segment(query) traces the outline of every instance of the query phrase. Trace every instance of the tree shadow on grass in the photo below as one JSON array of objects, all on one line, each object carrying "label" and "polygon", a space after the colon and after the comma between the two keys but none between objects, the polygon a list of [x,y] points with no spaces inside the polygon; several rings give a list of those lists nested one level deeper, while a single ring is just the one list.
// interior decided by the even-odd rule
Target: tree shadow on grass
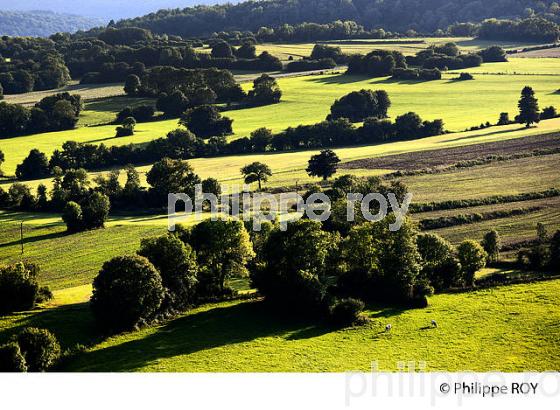
[{"label": "tree shadow on grass", "polygon": [[317,330],[309,322],[305,324],[287,316],[277,316],[268,309],[263,302],[245,302],[223,307],[217,307],[204,311],[187,315],[171,321],[160,327],[154,332],[140,339],[132,340],[105,348],[80,354],[63,370],[84,371],[135,371],[159,360],[225,346],[248,342],[262,337],[277,336],[293,333],[288,339],[293,340],[298,338],[318,336],[328,329]]},{"label": "tree shadow on grass", "polygon": [[79,303],[50,308],[40,308],[27,312],[19,312],[0,318],[8,321],[11,325],[0,330],[0,344],[5,342],[26,327],[34,327],[47,329],[53,333],[59,341],[63,349],[74,348],[77,344],[86,345],[102,340],[96,330],[94,319],[89,307],[89,303]]},{"label": "tree shadow on grass", "polygon": [[309,78],[309,81],[325,84],[347,84],[359,82],[373,78],[365,76],[339,74],[339,75],[317,78],[313,77]]},{"label": "tree shadow on grass", "polygon": [[[62,231],[58,232],[54,232],[46,234],[29,237],[25,237],[25,233],[23,243],[24,245],[45,240],[55,239],[70,235],[67,231]],[[0,243],[0,249],[6,247],[17,245],[21,244],[21,240],[17,239],[10,242]]]},{"label": "tree shadow on grass", "polygon": [[444,143],[454,141],[458,141],[471,139],[481,137],[494,135],[511,133],[525,129],[527,128],[523,126],[523,127],[512,129],[502,130],[489,132],[481,134],[478,134],[474,135],[448,139],[437,142],[439,143]]}]

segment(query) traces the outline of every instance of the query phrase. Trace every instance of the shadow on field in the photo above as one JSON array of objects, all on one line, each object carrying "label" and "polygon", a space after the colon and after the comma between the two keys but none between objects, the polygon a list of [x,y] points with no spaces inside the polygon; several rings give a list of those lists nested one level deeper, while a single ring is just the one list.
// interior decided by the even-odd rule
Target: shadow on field
[{"label": "shadow on field", "polygon": [[358,82],[370,79],[369,77],[365,76],[348,75],[344,74],[339,74],[341,75],[327,77],[315,78],[310,78],[309,81],[326,84],[346,84]]},{"label": "shadow on field", "polygon": [[96,331],[94,319],[89,307],[89,303],[79,303],[44,309],[40,308],[27,312],[19,312],[0,318],[1,319],[6,319],[14,324],[8,328],[0,330],[0,344],[5,342],[25,327],[34,327],[48,329],[57,337],[63,349],[75,347],[78,344],[87,345],[95,341],[101,340]]},{"label": "shadow on field", "polygon": [[486,133],[469,136],[454,138],[440,141],[437,143],[445,143],[453,141],[458,141],[476,138],[481,137],[494,135],[501,134],[505,134],[514,132],[526,129],[524,126],[519,128],[506,130],[494,131]]},{"label": "shadow on field", "polygon": [[[55,239],[70,235],[67,231],[62,231],[60,232],[54,232],[46,234],[29,237],[24,237],[23,243],[24,245],[45,240]],[[0,243],[0,249],[6,247],[17,245],[21,244],[21,240],[19,238],[10,242]],[[17,231],[17,232],[19,236],[19,231]]]},{"label": "shadow on field", "polygon": [[133,340],[99,350],[81,353],[63,370],[80,371],[134,371],[161,359],[190,354],[200,351],[251,341],[258,338],[272,336],[281,336],[291,332],[290,340],[319,336],[329,331],[326,327],[316,328],[310,323],[295,322],[288,315],[278,316],[271,312],[263,302],[245,302],[224,307],[216,307],[209,310],[188,315],[171,321],[141,339]]}]

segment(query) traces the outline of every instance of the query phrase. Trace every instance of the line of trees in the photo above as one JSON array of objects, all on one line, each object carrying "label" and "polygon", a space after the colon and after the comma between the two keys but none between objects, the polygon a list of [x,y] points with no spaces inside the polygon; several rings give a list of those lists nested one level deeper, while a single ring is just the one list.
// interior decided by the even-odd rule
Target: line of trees
[{"label": "line of trees", "polygon": [[331,38],[345,38],[359,33],[360,25],[364,25],[366,30],[381,27],[386,30],[399,31],[433,32],[439,29],[444,30],[451,24],[456,23],[479,22],[489,18],[517,18],[537,15],[558,22],[560,13],[556,2],[536,2],[532,0],[506,0],[498,2],[487,0],[478,1],[470,0],[390,0],[379,2],[352,0],[341,2],[333,0],[275,0],[273,1],[244,2],[236,4],[225,4],[208,7],[193,7],[180,10],[161,10],[146,16],[119,21],[116,25],[120,27],[142,27],[157,33],[164,33],[191,37],[220,32],[225,27],[241,31],[250,30],[272,39],[289,40],[297,34],[297,41],[316,39],[326,31]]},{"label": "line of trees", "polygon": [[65,130],[74,128],[77,123],[82,107],[81,97],[78,95],[71,95],[65,92],[46,97],[37,103],[31,109],[19,104],[12,104],[5,102],[0,102],[0,136],[7,137],[35,133]]}]

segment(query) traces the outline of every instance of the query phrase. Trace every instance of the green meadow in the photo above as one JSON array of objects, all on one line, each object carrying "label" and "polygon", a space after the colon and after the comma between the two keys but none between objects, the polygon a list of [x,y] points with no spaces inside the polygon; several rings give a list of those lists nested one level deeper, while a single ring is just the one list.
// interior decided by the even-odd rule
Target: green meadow
[{"label": "green meadow", "polygon": [[[408,38],[401,41],[397,40],[369,40],[365,39],[355,40],[325,41],[320,43],[340,47],[345,54],[366,54],[376,49],[381,49],[396,50],[401,52],[406,55],[413,55],[422,50],[436,44],[444,44],[450,42],[455,42],[463,52],[474,52],[497,44],[505,49],[511,49],[527,47],[534,44],[528,43],[501,41],[488,41],[464,37],[454,38],[436,37],[434,38]],[[257,44],[257,54],[266,51],[285,61],[288,60],[290,56],[296,59],[309,56],[314,47],[315,43],[293,43],[287,44],[271,43]],[[201,49],[209,52],[209,48]]]},{"label": "green meadow", "polygon": [[[254,130],[264,126],[278,132],[290,126],[314,123],[325,119],[334,100],[351,91],[362,89],[385,89],[389,94],[393,104],[388,114],[393,117],[413,110],[426,119],[442,118],[448,130],[460,131],[487,121],[495,124],[501,112],[508,111],[513,117],[521,88],[527,85],[534,87],[541,106],[560,105],[560,94],[554,92],[559,88],[560,59],[513,59],[508,63],[499,63],[496,70],[528,71],[544,69],[545,73],[531,76],[520,74],[497,75],[477,74],[474,81],[455,81],[456,73],[445,74],[443,80],[426,82],[398,82],[383,78],[369,79],[338,74],[293,77],[280,79],[279,84],[283,92],[282,101],[278,104],[254,108],[230,111],[223,114],[233,118],[234,138],[247,135]],[[107,123],[125,104],[119,103],[121,96],[116,98],[89,103],[83,114],[81,125],[86,125],[73,130],[12,138],[0,141],[0,149],[6,154],[5,172],[13,173],[17,164],[26,156],[31,148],[37,148],[49,154],[67,140],[110,145],[121,145],[133,143],[143,143],[162,136],[171,130],[178,127],[176,119],[138,124],[134,136],[115,139],[115,125],[93,126],[93,123]],[[493,70],[495,65],[485,64],[477,70]]]},{"label": "green meadow", "polygon": [[[86,302],[91,288],[83,286],[56,292],[56,301],[41,309],[0,317],[0,341],[5,340],[22,326],[38,326],[48,328],[58,336],[64,349],[79,344],[89,346],[87,350],[74,356],[63,365],[63,371],[247,372],[337,372],[353,370],[368,371],[374,362],[381,371],[398,371],[399,361],[414,362],[416,367],[431,371],[538,371],[557,370],[560,366],[560,351],[556,348],[560,342],[559,322],[560,280],[517,285],[457,294],[439,294],[430,298],[430,306],[424,309],[402,310],[397,308],[368,306],[365,313],[371,320],[365,326],[336,330],[326,325],[280,316],[268,311],[261,301],[239,301],[205,305],[161,325],[105,339],[96,336],[92,315]],[[384,329],[389,322],[394,328],[387,334]],[[438,328],[430,327],[431,320],[437,320]]]}]

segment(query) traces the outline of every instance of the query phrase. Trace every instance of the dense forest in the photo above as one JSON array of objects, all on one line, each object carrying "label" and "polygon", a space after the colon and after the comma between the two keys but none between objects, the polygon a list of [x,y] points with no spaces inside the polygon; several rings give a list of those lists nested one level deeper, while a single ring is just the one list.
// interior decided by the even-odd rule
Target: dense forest
[{"label": "dense forest", "polygon": [[93,27],[102,25],[104,20],[93,18],[89,18],[75,15],[58,13],[47,11],[12,11],[0,10],[0,35],[17,36],[32,36],[45,37],[58,32],[75,32],[81,30],[87,30]]},{"label": "dense forest", "polygon": [[190,36],[204,35],[220,31],[243,30],[257,31],[262,27],[276,27],[282,24],[294,25],[305,22],[320,23],[327,23],[339,20],[352,20],[368,29],[380,27],[386,30],[403,32],[410,29],[420,32],[432,32],[438,29],[445,29],[456,22],[478,22],[490,18],[522,18],[540,16],[557,23],[560,19],[560,7],[557,2],[550,0],[538,1],[530,0],[395,0],[273,0],[271,1],[249,1],[234,5],[199,6],[185,9],[162,10],[145,16],[118,22],[118,26],[135,26],[149,29],[154,32]]}]

